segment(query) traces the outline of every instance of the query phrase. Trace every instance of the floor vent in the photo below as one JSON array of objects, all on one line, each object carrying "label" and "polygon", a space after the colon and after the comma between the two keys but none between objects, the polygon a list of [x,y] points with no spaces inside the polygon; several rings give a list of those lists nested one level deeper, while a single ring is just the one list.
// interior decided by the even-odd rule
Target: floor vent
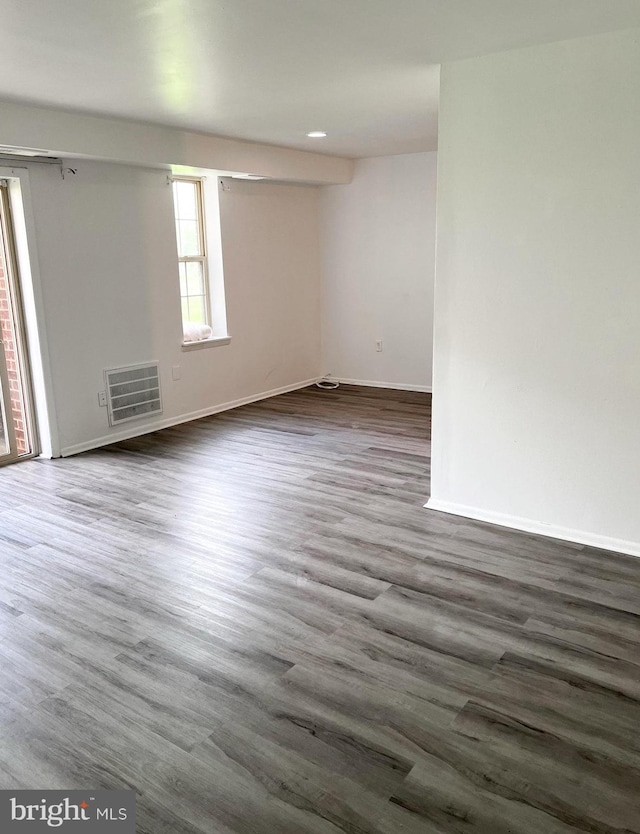
[{"label": "floor vent", "polygon": [[114,369],[105,371],[109,422],[112,426],[145,416],[162,413],[162,405],[159,374],[157,362]]}]

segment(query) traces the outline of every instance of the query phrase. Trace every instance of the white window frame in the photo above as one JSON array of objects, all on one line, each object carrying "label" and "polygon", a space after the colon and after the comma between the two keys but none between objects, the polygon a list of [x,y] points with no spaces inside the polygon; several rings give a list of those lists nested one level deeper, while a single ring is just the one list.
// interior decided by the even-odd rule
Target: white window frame
[{"label": "white window frame", "polygon": [[[189,351],[231,344],[231,338],[228,332],[222,255],[220,233],[220,210],[217,191],[218,183],[217,175],[212,180],[205,175],[189,174],[176,174],[171,177],[173,190],[173,181],[184,181],[196,184],[197,216],[201,255],[194,256],[178,256],[178,264],[193,261],[202,263],[206,323],[212,328],[212,335],[208,338],[196,341],[182,341],[182,351]],[[182,303],[183,297],[180,285],[180,267],[178,267],[178,293],[181,325],[184,333],[184,320],[182,316]],[[207,199],[212,210],[210,217],[205,214],[205,203]],[[174,191],[174,223],[176,219],[177,204]],[[208,241],[211,234],[212,240]]]},{"label": "white window frame", "polygon": [[[174,176],[172,180],[172,184],[176,182],[187,182],[195,185],[196,201],[196,218],[198,225],[199,255],[183,256],[178,253],[178,264],[194,262],[200,263],[202,267],[204,298],[205,323],[211,327],[211,297],[209,279],[208,259],[204,205],[203,182],[202,177]],[[182,301],[184,297],[180,288],[181,314],[181,319],[184,328],[184,320],[182,316]],[[176,219],[176,203],[174,194],[174,219]]]}]

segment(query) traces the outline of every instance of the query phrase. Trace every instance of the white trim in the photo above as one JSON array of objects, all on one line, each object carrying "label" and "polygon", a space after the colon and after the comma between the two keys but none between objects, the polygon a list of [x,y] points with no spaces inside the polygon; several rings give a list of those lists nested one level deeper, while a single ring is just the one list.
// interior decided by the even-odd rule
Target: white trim
[{"label": "white trim", "polygon": [[231,344],[231,336],[225,336],[223,337],[213,337],[201,340],[189,342],[181,342],[181,351],[190,351],[205,348],[209,348]]},{"label": "white trim", "polygon": [[252,395],[189,413],[148,423],[142,423],[129,429],[63,448],[61,452],[62,458],[146,434],[225,411],[256,402],[313,385],[321,377],[315,377],[310,379],[261,393]]},{"label": "white trim", "polygon": [[53,375],[49,353],[45,309],[37,249],[37,241],[29,174],[27,167],[11,166],[0,168],[0,176],[10,180],[10,196],[12,203],[14,228],[20,277],[22,284],[29,352],[35,400],[36,419],[40,444],[40,457],[54,458],[60,455],[60,446]]},{"label": "white trim", "polygon": [[[419,385],[376,381],[348,379],[341,378],[337,380],[343,384],[355,385],[367,387],[381,388],[428,393],[432,392],[432,386]],[[335,379],[332,375],[330,379]]]},{"label": "white trim", "polygon": [[424,507],[431,510],[447,513],[543,536],[634,556],[640,556],[640,542],[630,541],[597,534],[553,524],[549,524],[524,517],[519,517],[465,505],[430,498]]}]

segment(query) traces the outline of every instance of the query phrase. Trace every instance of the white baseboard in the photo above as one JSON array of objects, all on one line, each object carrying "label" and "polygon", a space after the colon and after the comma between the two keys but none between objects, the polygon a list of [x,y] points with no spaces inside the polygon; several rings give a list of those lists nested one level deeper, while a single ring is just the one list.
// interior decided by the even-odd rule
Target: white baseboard
[{"label": "white baseboard", "polygon": [[[336,378],[340,383],[367,387],[381,388],[428,393],[432,393],[432,387],[419,385],[399,383],[384,382],[367,380],[361,380]],[[335,379],[332,375],[331,379]]]},{"label": "white baseboard", "polygon": [[570,542],[640,557],[640,543],[601,535],[553,524],[549,524],[524,517],[520,517],[430,498],[424,506],[428,509],[486,522],[500,526]]},{"label": "white baseboard", "polygon": [[144,423],[81,443],[65,447],[61,451],[61,456],[66,457],[121,441],[126,440],[163,429],[232,409],[248,404],[307,387],[318,381],[321,377],[316,377],[296,383],[202,409],[190,413],[155,421],[151,423]]}]

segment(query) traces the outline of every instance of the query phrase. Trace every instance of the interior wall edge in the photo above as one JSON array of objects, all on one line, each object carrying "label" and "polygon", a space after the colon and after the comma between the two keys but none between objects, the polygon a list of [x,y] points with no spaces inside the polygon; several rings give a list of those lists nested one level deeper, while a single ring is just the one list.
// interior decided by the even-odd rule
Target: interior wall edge
[{"label": "interior wall edge", "polygon": [[640,542],[625,540],[554,524],[550,524],[524,517],[515,516],[481,508],[445,501],[435,498],[430,498],[424,506],[426,509],[446,513],[492,524],[502,527],[508,528],[609,551],[640,557]]},{"label": "interior wall edge", "polygon": [[[383,388],[394,390],[399,390],[428,393],[432,393],[432,386],[379,381],[351,379],[344,378],[334,378],[338,381],[342,384],[354,385],[366,387]],[[333,375],[330,379],[334,379]]]},{"label": "interior wall edge", "polygon": [[269,398],[301,389],[316,383],[321,377],[314,377],[302,381],[219,404],[192,412],[154,421],[150,423],[139,424],[128,429],[62,448],[60,457],[68,457],[125,440],[131,439],[167,428],[233,409]]}]

